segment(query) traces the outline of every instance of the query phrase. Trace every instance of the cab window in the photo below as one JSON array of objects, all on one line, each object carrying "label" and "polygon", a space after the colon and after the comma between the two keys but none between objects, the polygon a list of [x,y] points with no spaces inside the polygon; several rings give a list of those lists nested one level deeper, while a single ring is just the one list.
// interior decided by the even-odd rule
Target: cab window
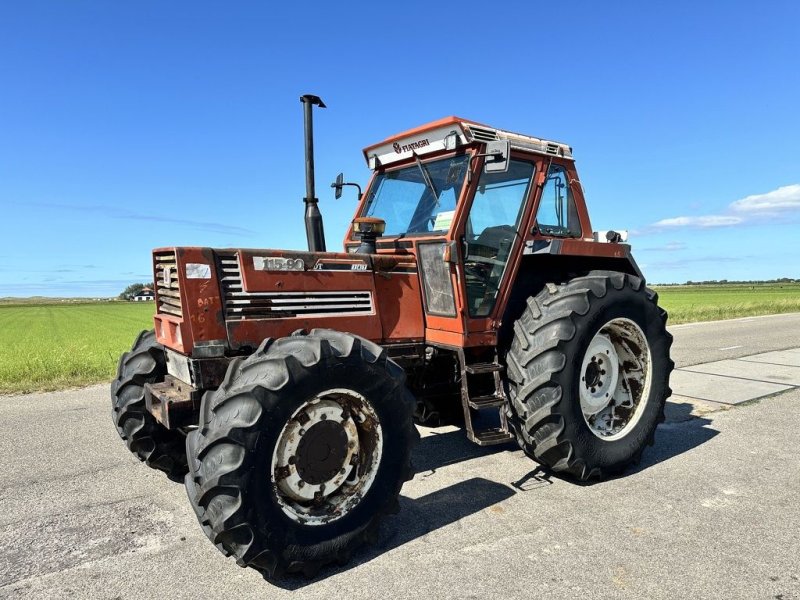
[{"label": "cab window", "polygon": [[386,223],[385,236],[437,233],[446,233],[450,228],[469,164],[469,155],[462,154],[453,157],[415,164],[399,169],[382,173],[376,177],[367,195],[367,201],[363,216],[381,217]]},{"label": "cab window", "polygon": [[543,188],[536,219],[537,226],[541,234],[551,236],[580,237],[580,225],[574,200],[567,172],[563,166],[551,165],[548,171],[547,179]]},{"label": "cab window", "polygon": [[523,209],[534,171],[534,165],[527,162],[512,160],[506,173],[482,173],[466,224],[465,239],[466,244],[465,261],[465,273],[467,297],[470,316],[475,317],[488,316],[494,307],[499,287],[516,238]]}]

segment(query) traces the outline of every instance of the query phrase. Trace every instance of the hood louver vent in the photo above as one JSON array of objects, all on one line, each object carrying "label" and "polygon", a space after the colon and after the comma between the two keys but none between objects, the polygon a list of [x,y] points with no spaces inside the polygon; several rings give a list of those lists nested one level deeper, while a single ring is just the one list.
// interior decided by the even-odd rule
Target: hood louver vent
[{"label": "hood louver vent", "polygon": [[181,304],[179,278],[177,268],[177,261],[175,253],[171,251],[165,252],[158,252],[154,254],[154,274],[156,286],[157,304],[157,312],[182,317],[182,309]]},{"label": "hood louver vent", "polygon": [[494,141],[498,139],[497,133],[495,130],[483,128],[472,125],[470,125],[469,129],[474,139],[477,141],[487,142],[488,141]]},{"label": "hood louver vent", "polygon": [[374,313],[373,299],[371,291],[324,291],[248,292],[243,290],[241,273],[238,256],[234,254],[219,254],[222,293],[226,320],[246,320],[280,318],[289,318],[303,316],[347,316]]}]

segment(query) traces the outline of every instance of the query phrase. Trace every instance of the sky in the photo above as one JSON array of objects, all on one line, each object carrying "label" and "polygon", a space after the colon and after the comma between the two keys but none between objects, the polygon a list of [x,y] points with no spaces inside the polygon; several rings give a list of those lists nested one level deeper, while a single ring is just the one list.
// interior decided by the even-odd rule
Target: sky
[{"label": "sky", "polygon": [[628,229],[635,256],[650,283],[800,277],[800,35],[799,2],[456,2],[164,2],[30,1],[0,3],[0,296],[115,296],[131,282],[150,281],[150,249],[170,245],[304,249],[306,244],[303,221],[304,174],[301,93],[319,94],[329,108],[315,112],[316,183],[329,249],[338,249],[355,207],[355,192],[348,190],[336,201],[329,185],[341,170],[348,180],[366,185],[369,175],[360,150],[397,132],[453,114],[501,128],[569,143],[573,148],[594,229]]}]

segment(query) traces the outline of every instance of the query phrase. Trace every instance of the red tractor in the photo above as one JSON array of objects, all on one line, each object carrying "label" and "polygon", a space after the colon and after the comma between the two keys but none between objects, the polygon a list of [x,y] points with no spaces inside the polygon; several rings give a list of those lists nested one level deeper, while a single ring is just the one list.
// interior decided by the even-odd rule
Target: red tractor
[{"label": "red tractor", "polygon": [[[310,575],[327,562],[345,562],[358,546],[375,535],[381,516],[397,511],[400,487],[414,475],[409,456],[418,436],[413,420],[434,425],[457,414],[470,440],[481,446],[516,442],[529,457],[553,471],[583,481],[618,473],[637,461],[663,416],[672,364],[667,319],[618,232],[593,233],[570,146],[510,132],[451,116],[390,137],[363,150],[372,175],[340,252],[327,252],[314,187],[312,106],[324,106],[317,96],[303,96],[306,139],[306,223],[309,251],[167,247],[153,251],[156,298],[155,329],[141,334],[121,360],[111,391],[114,424],[131,451],[149,465],[185,482],[191,504],[207,536],[222,552],[272,578],[296,571]],[[337,198],[346,184],[340,175],[335,184]]]}]

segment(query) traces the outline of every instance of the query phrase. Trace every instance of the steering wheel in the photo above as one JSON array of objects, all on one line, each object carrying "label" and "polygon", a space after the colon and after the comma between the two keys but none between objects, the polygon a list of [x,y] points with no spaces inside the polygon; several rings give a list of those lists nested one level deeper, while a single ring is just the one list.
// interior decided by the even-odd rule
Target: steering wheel
[{"label": "steering wheel", "polygon": [[504,262],[494,258],[480,256],[478,255],[473,255],[468,257],[467,262],[472,262],[484,264],[494,267],[495,266],[503,266],[506,264]]}]

